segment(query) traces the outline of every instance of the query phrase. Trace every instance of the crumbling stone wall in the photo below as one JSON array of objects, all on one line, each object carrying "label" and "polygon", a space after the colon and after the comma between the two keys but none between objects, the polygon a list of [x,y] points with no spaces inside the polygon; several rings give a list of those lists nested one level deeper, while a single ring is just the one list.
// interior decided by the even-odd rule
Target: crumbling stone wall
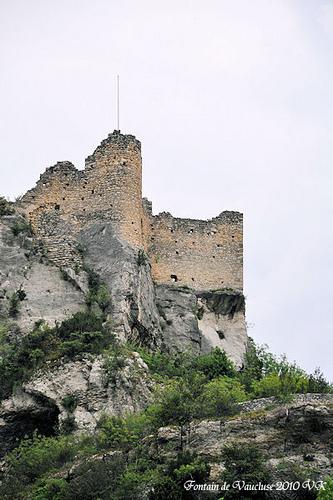
[{"label": "crumbling stone wall", "polygon": [[119,234],[134,247],[142,247],[142,226],[143,222],[142,191],[141,144],[133,136],[120,134],[117,130],[113,132],[98,147],[92,155],[87,158],[85,170],[79,171],[69,162],[59,162],[54,166],[48,168],[41,176],[35,187],[26,193],[21,200],[20,204],[36,231],[47,243],[51,258],[57,263],[65,266],[80,262],[80,256],[73,248],[72,234],[98,221],[106,220],[114,223]]},{"label": "crumbling stone wall", "polygon": [[153,277],[157,283],[191,287],[197,290],[230,288],[241,291],[243,279],[242,214],[235,212],[223,212],[217,217],[207,221],[175,218],[170,213],[163,213],[153,217],[151,202],[142,198],[142,175],[141,144],[134,136],[122,134],[118,131],[114,131],[97,148],[93,154],[86,159],[86,165],[84,171],[79,171],[69,162],[59,162],[54,166],[50,167],[41,175],[36,187],[27,192],[21,200],[21,206],[38,234],[45,240],[50,258],[59,265],[70,266],[81,263],[81,257],[76,248],[75,233],[93,224],[104,220],[113,223],[117,232],[135,249],[143,248],[151,259]]},{"label": "crumbling stone wall", "polygon": [[217,217],[207,221],[199,220],[175,218],[169,213],[164,212],[156,216],[152,215],[149,203],[145,200],[145,212],[149,221],[146,227],[148,232],[147,243],[148,254],[151,258],[153,276],[158,283],[169,284],[173,283],[199,290],[208,289],[208,290],[229,288],[241,291],[243,286],[243,215],[237,212],[223,212]]}]

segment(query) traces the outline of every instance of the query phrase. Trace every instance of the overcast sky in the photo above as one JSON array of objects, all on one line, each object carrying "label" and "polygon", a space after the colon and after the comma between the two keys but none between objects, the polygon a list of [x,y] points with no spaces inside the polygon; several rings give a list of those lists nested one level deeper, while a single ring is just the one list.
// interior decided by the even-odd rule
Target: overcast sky
[{"label": "overcast sky", "polygon": [[244,212],[245,293],[250,336],[260,343],[267,343],[275,354],[285,353],[310,373],[319,365],[326,377],[333,380],[332,348],[332,272],[333,44],[333,0],[66,0],[0,0],[0,60],[2,76],[0,80],[0,194],[13,199],[32,188],[45,168],[61,160],[70,160],[81,170],[85,159],[116,126],[116,77],[120,74],[120,127],[122,132],[135,135],[142,142],[144,183],[143,194],[153,202],[153,212],[170,211],[174,216],[208,219],[225,210]]}]

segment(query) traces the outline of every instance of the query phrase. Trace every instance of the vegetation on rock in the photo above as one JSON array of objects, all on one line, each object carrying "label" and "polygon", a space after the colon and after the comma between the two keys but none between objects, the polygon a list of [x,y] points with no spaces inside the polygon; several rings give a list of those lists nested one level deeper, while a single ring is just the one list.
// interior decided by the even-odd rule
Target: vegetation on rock
[{"label": "vegetation on rock", "polygon": [[[237,403],[262,395],[272,395],[284,399],[293,392],[311,391],[332,392],[332,388],[318,370],[310,376],[294,364],[290,364],[285,357],[279,358],[252,344],[246,366],[242,372],[237,372],[222,350],[216,348],[207,356],[176,352],[150,352],[139,350],[156,385],[156,391],[148,408],[140,414],[130,414],[125,418],[102,415],[94,435],[72,435],[76,427],[74,414],[77,402],[74,394],[66,394],[61,403],[68,413],[52,437],[43,437],[36,434],[22,441],[6,460],[8,469],[0,489],[0,497],[4,499],[65,500],[77,499],[124,500],[145,498],[149,500],[212,498],[222,498],[217,493],[208,492],[201,498],[195,491],[183,489],[186,481],[207,482],[211,465],[202,457],[182,451],[182,436],[179,443],[171,444],[167,453],[160,453],[155,445],[158,428],[169,426],[183,427],[196,419],[213,418],[223,420],[238,412]],[[106,384],[116,381],[116,374],[126,368],[132,345],[119,344],[104,317],[87,310],[77,314],[51,329],[40,321],[34,330],[15,347],[6,341],[7,329],[2,328],[0,373],[2,398],[8,396],[13,389],[47,361],[53,361],[63,357],[74,358],[84,353],[97,354],[104,353],[104,369]],[[256,447],[248,444],[232,444],[220,451],[225,468],[220,480],[230,482],[235,478],[253,482],[268,482],[269,474],[264,464],[264,458]],[[227,492],[223,498],[265,498],[252,493],[243,497]]]},{"label": "vegetation on rock", "polygon": [[11,203],[4,198],[5,197],[0,196],[0,216],[11,215],[15,212],[14,208],[12,207],[12,203]]},{"label": "vegetation on rock", "polygon": [[44,325],[43,321],[38,322],[35,329],[31,333],[24,337],[20,343],[14,344],[8,340],[8,333],[4,332],[1,342],[2,356],[0,363],[0,377],[1,381],[0,394],[1,399],[8,397],[18,384],[28,379],[34,371],[48,361],[53,361],[62,357],[73,358],[83,353],[99,354],[106,348],[115,343],[115,338],[109,323],[104,321],[103,317],[96,315],[90,311],[77,313],[53,328]]}]

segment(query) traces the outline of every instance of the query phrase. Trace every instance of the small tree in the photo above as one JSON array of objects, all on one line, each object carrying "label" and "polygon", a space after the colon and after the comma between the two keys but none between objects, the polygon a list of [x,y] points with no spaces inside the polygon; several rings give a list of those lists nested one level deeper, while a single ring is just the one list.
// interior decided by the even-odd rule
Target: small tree
[{"label": "small tree", "polygon": [[11,294],[10,299],[10,305],[9,312],[10,316],[15,317],[18,315],[19,309],[19,304],[20,300],[18,295],[15,291]]},{"label": "small tree", "polygon": [[[243,481],[247,484],[259,484],[257,483],[267,484],[269,481],[269,472],[263,464],[264,459],[262,454],[255,444],[241,443],[234,443],[222,449],[222,458],[224,462],[225,470],[221,475],[223,481],[229,484],[233,484],[238,481]],[[266,494],[262,491],[242,491],[236,487],[227,491],[224,497],[224,500],[234,499],[239,500],[249,500],[253,498],[260,499],[264,499]]]},{"label": "small tree", "polygon": [[15,211],[11,206],[10,202],[7,201],[4,197],[0,197],[0,216],[8,215],[12,215]]}]

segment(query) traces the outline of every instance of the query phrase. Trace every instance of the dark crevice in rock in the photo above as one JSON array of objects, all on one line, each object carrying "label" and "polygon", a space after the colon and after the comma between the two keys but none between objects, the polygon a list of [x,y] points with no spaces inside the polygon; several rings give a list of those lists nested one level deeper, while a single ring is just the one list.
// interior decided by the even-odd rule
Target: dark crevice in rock
[{"label": "dark crevice in rock", "polygon": [[55,403],[50,399],[44,396],[39,395],[34,397],[28,396],[27,404],[16,405],[14,409],[6,411],[2,410],[0,415],[2,422],[0,429],[0,451],[1,455],[6,454],[17,446],[17,439],[20,440],[26,437],[31,437],[36,430],[40,435],[49,436],[55,435],[58,423],[59,409]]},{"label": "dark crevice in rock", "polygon": [[236,291],[224,290],[214,292],[210,291],[200,291],[195,293],[197,297],[205,300],[207,308],[214,313],[219,315],[228,316],[232,319],[234,315],[238,312],[243,312],[245,315],[245,300],[244,295],[240,292]]}]

